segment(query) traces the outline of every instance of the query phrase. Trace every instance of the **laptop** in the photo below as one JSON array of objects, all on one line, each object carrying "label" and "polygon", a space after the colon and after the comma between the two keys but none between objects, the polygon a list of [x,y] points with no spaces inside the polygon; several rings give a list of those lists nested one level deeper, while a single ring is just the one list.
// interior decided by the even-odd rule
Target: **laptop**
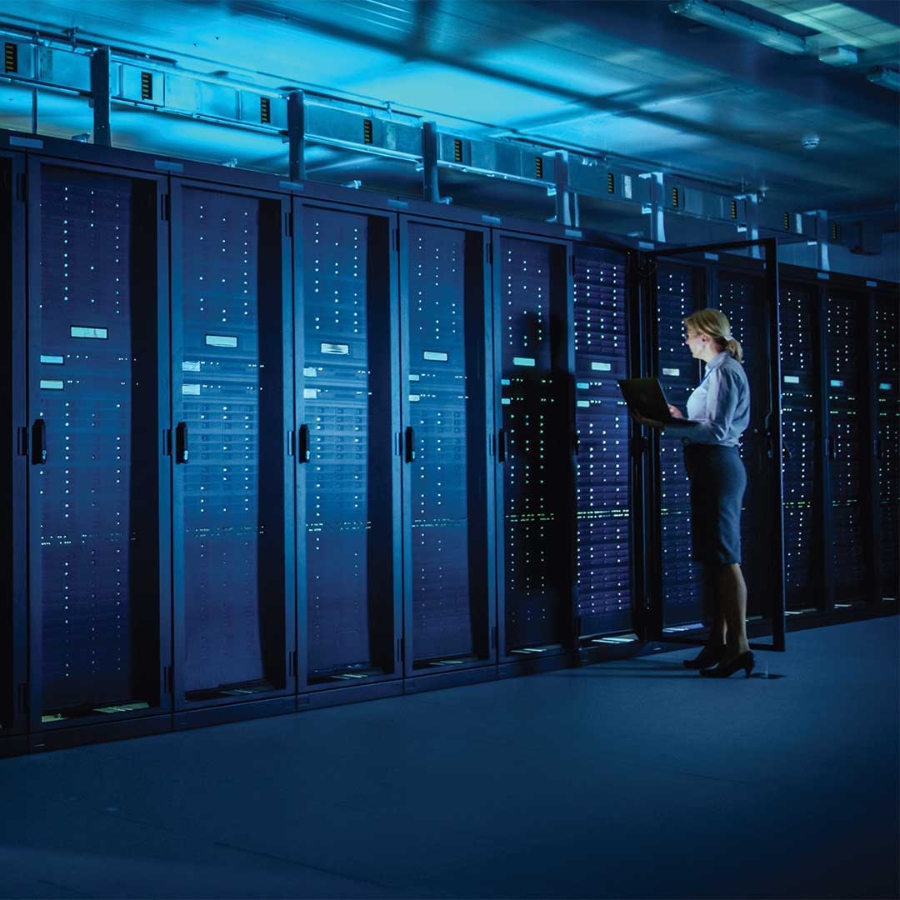
[{"label": "laptop", "polygon": [[646,418],[663,423],[667,426],[692,426],[700,423],[689,419],[674,417],[668,410],[669,405],[659,380],[655,378],[632,378],[618,381],[621,392],[629,408]]}]

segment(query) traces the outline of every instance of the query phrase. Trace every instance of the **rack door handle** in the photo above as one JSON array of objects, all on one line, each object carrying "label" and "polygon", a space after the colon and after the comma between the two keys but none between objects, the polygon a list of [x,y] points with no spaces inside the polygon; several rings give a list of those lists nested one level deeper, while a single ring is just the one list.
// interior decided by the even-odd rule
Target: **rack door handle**
[{"label": "rack door handle", "polygon": [[46,421],[42,418],[37,418],[33,424],[32,433],[31,461],[33,465],[42,465],[46,464],[48,456],[47,443],[47,434]]},{"label": "rack door handle", "polygon": [[176,464],[187,464],[189,460],[188,437],[188,427],[186,422],[179,422],[176,426],[176,455],[175,460]]},{"label": "rack door handle", "polygon": [[505,429],[501,428],[498,432],[497,439],[497,458],[499,463],[505,463],[507,456],[507,438]]},{"label": "rack door handle", "polygon": [[311,456],[310,433],[308,425],[304,424],[300,426],[298,433],[298,461],[301,463],[306,463],[310,461]]},{"label": "rack door handle", "polygon": [[404,442],[405,450],[405,456],[406,462],[411,463],[415,461],[415,436],[413,426],[407,426],[405,430],[405,438]]}]

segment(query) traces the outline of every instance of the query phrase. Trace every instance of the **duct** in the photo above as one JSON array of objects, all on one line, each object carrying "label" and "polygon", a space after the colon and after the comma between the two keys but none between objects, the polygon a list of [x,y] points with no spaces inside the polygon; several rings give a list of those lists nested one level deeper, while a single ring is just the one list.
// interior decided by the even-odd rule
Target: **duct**
[{"label": "duct", "polygon": [[[655,234],[664,233],[664,215],[674,214],[730,223],[739,230],[746,229],[746,214],[741,196],[730,193],[725,185],[690,182],[666,172],[664,192],[657,183],[640,177],[648,169],[629,166],[627,158],[610,159],[518,140],[445,134],[436,125],[437,166],[467,173],[542,187],[550,194],[556,194],[555,160],[559,152],[567,152],[566,181],[568,219],[572,218],[580,196],[590,197],[621,211],[653,208]],[[175,70],[155,60],[138,61],[113,55],[110,64],[110,92],[112,96],[112,142],[115,146],[115,113],[125,105],[140,112],[163,112],[222,127],[248,129],[283,142],[289,137],[288,94],[256,88],[221,77]],[[423,165],[423,123],[419,117],[324,95],[304,93],[303,143],[316,143]],[[6,53],[15,66],[0,77],[24,93],[11,93],[3,108],[21,130],[24,102],[37,85],[43,90],[74,94],[84,103],[90,95],[90,56],[87,49],[39,44],[20,38],[12,38],[6,42],[16,47]],[[759,228],[791,239],[815,239],[798,211],[774,211],[772,206],[760,207]],[[91,130],[74,121],[69,135]],[[164,135],[165,129],[157,127],[157,135]],[[291,169],[300,172],[299,162]]]}]

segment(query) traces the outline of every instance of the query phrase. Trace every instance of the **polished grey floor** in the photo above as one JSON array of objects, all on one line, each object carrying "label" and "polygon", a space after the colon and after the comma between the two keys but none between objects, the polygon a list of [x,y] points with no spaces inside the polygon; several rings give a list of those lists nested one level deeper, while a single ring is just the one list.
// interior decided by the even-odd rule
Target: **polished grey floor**
[{"label": "polished grey floor", "polygon": [[0,761],[0,897],[254,897],[691,898],[898,897],[900,695],[897,617],[789,634],[789,652],[760,654],[760,671],[780,678],[704,680],[680,666],[686,651],[312,712]]}]

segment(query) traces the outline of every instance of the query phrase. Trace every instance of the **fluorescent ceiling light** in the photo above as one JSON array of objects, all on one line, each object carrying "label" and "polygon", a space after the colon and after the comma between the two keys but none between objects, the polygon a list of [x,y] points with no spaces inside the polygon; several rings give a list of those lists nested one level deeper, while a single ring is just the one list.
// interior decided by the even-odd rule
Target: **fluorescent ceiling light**
[{"label": "fluorescent ceiling light", "polygon": [[818,57],[821,62],[835,66],[855,65],[858,61],[858,56],[856,48],[851,46],[836,46],[820,51]]},{"label": "fluorescent ceiling light", "polygon": [[808,47],[805,39],[746,16],[719,7],[704,0],[682,0],[682,2],[671,3],[669,9],[676,14],[683,15],[696,21],[751,38],[762,44],[787,53],[797,55],[807,53]]},{"label": "fluorescent ceiling light", "polygon": [[871,82],[896,91],[900,91],[900,73],[896,70],[882,67],[878,67],[870,71],[866,77]]}]

